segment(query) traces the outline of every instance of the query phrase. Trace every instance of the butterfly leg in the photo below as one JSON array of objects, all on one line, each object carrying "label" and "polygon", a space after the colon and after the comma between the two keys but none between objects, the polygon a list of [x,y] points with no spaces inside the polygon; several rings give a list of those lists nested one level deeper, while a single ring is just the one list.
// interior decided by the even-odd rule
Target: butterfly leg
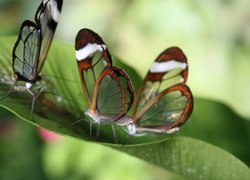
[{"label": "butterfly leg", "polygon": [[92,120],[89,121],[89,127],[90,125],[89,129],[89,133],[91,137],[92,135]]},{"label": "butterfly leg", "polygon": [[126,143],[127,143],[130,136],[131,135],[127,133],[126,137],[123,143],[122,144],[122,145],[126,145]]},{"label": "butterfly leg", "polygon": [[101,123],[97,123],[96,137],[97,139],[99,137],[100,133],[100,129]]},{"label": "butterfly leg", "polygon": [[36,93],[32,92],[29,88],[27,88],[28,94],[29,92],[32,96],[32,100],[31,111],[31,115],[32,121],[34,121],[33,118],[33,114],[35,103],[35,102],[37,98],[42,92],[44,88],[42,87],[41,87],[38,93],[34,94]]},{"label": "butterfly leg", "polygon": [[31,116],[33,122],[33,115],[34,105],[35,99],[35,95],[31,90],[27,88],[27,92],[32,95],[32,99],[31,112]]},{"label": "butterfly leg", "polygon": [[116,129],[114,125],[114,123],[111,123],[112,130],[115,143],[118,143],[116,133]]}]

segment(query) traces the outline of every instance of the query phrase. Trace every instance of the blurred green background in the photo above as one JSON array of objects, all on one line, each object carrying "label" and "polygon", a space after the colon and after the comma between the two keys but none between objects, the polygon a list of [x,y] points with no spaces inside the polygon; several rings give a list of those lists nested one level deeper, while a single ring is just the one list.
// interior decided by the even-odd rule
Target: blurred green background
[{"label": "blurred green background", "polygon": [[[250,120],[250,79],[250,0],[214,0],[208,1],[204,0],[196,1],[170,0],[125,0],[121,1],[113,0],[65,0],[56,34],[57,38],[74,43],[74,38],[79,29],[86,27],[92,29],[100,34],[108,45],[111,52],[115,54],[138,71],[141,76],[145,74],[153,60],[166,48],[170,46],[179,46],[187,56],[189,63],[189,76],[188,83],[195,97],[207,98],[221,102],[227,105],[240,116]],[[182,178],[147,164],[137,159],[96,144],[80,142],[67,138],[46,142],[42,140],[36,128],[26,123],[16,119],[5,110],[0,110],[0,179],[50,179],[154,179],[180,179]],[[32,20],[40,0],[0,0],[0,36],[17,35],[22,21],[28,19]]]}]

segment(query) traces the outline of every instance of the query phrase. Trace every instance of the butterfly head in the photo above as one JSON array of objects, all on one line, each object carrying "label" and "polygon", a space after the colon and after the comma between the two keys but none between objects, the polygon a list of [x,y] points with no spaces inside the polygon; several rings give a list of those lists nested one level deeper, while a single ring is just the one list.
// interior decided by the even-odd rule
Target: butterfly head
[{"label": "butterfly head", "polygon": [[12,79],[14,82],[18,81],[19,78],[17,73],[15,73],[12,75]]}]

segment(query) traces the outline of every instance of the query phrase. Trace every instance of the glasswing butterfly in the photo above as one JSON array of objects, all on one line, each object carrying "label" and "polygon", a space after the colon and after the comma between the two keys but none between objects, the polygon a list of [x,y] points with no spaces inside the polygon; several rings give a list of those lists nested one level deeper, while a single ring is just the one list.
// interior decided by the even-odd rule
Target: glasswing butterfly
[{"label": "glasswing butterfly", "polygon": [[[42,91],[44,87],[40,86],[33,88],[37,81],[41,80],[40,73],[43,66],[49,50],[56,29],[60,14],[63,2],[62,0],[43,0],[39,6],[36,12],[35,17],[35,22],[27,20],[22,23],[19,34],[18,38],[14,46],[12,54],[12,67],[14,72],[12,76],[14,83],[13,87],[10,89],[5,97],[0,100],[2,100],[7,97],[13,89],[20,91],[26,91],[33,96],[32,101],[32,106],[31,113],[33,112],[34,104],[36,98]],[[16,82],[21,81],[25,83],[25,87],[21,86]],[[35,92],[30,89],[41,89],[35,93]]]},{"label": "glasswing butterfly", "polygon": [[148,72],[142,83],[136,96],[134,104],[133,104],[131,117],[125,116],[121,118],[128,121],[132,121],[133,123],[127,126],[127,132],[131,135],[143,135],[151,132],[156,133],[172,133],[177,131],[181,125],[187,121],[193,110],[193,99],[192,94],[189,88],[186,84],[188,73],[188,65],[186,57],[180,48],[176,47],[171,47],[162,52],[156,59],[150,67]]},{"label": "glasswing butterfly", "polygon": [[[129,110],[132,105],[134,98],[134,90],[131,82],[127,74],[121,69],[117,67],[112,65],[112,59],[106,45],[100,36],[96,33],[89,29],[81,29],[78,33],[75,40],[76,57],[78,69],[87,108],[85,114],[89,116],[91,120],[98,124],[103,123],[116,123],[120,125],[127,125],[131,123],[126,120],[125,119],[121,121],[121,117],[123,117]],[[91,126],[90,128],[90,135],[91,133]],[[90,125],[92,123],[90,120]]]},{"label": "glasswing butterfly", "polygon": [[186,84],[188,72],[188,67],[187,60],[181,49],[174,47],[164,50],[151,66],[136,96],[132,111],[131,117],[126,115],[133,103],[134,97],[134,90],[129,78],[124,71],[112,65],[112,59],[106,45],[98,34],[88,29],[82,29],[77,33],[75,44],[76,54],[76,58],[82,86],[86,103],[88,108],[85,112],[94,122],[99,123],[104,122],[115,123],[122,126],[127,126],[126,132],[130,135],[144,134],[152,132],[157,133],[171,133],[177,131],[179,127],[188,119],[192,112],[193,106],[193,100],[191,92]]}]

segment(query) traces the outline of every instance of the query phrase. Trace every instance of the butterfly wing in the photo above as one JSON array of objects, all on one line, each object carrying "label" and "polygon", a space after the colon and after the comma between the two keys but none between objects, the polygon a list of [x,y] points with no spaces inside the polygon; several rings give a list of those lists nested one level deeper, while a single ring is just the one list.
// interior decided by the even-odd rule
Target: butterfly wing
[{"label": "butterfly wing", "polygon": [[168,88],[177,84],[183,84],[187,81],[188,67],[186,57],[180,49],[176,47],[171,47],[162,52],[156,59],[151,66],[141,86],[140,87],[133,106],[132,112],[132,116],[133,116],[143,108],[146,103],[156,96],[162,91]]},{"label": "butterfly wing", "polygon": [[168,131],[175,127],[179,126],[185,122],[189,117],[192,110],[193,105],[192,95],[189,89],[185,84],[187,79],[188,71],[188,67],[187,60],[183,52],[179,48],[175,47],[171,47],[162,52],[153,63],[150,67],[149,71],[146,76],[139,90],[134,103],[133,108],[132,115],[134,122],[138,127],[137,129],[145,129],[152,131],[158,131],[163,130]]},{"label": "butterfly wing", "polygon": [[79,73],[83,91],[84,93],[86,103],[89,109],[91,108],[91,104],[93,97],[95,86],[97,79],[103,70],[108,67],[112,67],[112,61],[111,56],[106,46],[106,45],[100,36],[91,30],[87,29],[81,29],[78,33],[76,37],[75,42],[76,57]]},{"label": "butterfly wing", "polygon": [[32,82],[36,80],[37,76],[37,60],[39,56],[41,40],[41,29],[37,28],[36,24],[32,22],[27,20],[28,21],[24,21],[20,29],[20,32],[17,40],[13,49],[13,61],[12,65],[14,73],[17,75],[17,80],[22,80],[28,82]]},{"label": "butterfly wing", "polygon": [[107,68],[101,73],[96,82],[96,85],[94,91],[94,96],[91,108],[91,111],[99,115],[102,120],[113,122],[117,120],[121,117],[125,115],[129,110],[132,105],[134,98],[134,90],[131,82],[128,76],[123,70],[116,67],[111,67],[113,68]]},{"label": "butterfly wing", "polygon": [[42,35],[41,39],[41,43],[39,59],[39,63],[38,72],[40,72],[42,68],[48,53],[51,44],[53,39],[58,22],[62,7],[63,0],[43,0],[43,1],[38,8],[38,9],[35,16],[35,21],[37,25],[41,28]]},{"label": "butterfly wing", "polygon": [[35,23],[30,21],[24,21],[20,29],[20,33],[13,49],[13,70],[16,76],[15,79],[33,83],[37,80],[39,72],[40,72],[43,65],[49,49],[54,35],[60,13],[62,5],[62,0],[43,0],[37,10],[35,17]]},{"label": "butterfly wing", "polygon": [[147,103],[138,114],[134,117],[134,121],[137,126],[137,132],[141,131],[158,132],[164,132],[169,133],[179,127],[187,121],[192,112],[193,106],[193,100],[191,92],[187,85],[177,85],[169,88],[163,91],[156,96]]}]

